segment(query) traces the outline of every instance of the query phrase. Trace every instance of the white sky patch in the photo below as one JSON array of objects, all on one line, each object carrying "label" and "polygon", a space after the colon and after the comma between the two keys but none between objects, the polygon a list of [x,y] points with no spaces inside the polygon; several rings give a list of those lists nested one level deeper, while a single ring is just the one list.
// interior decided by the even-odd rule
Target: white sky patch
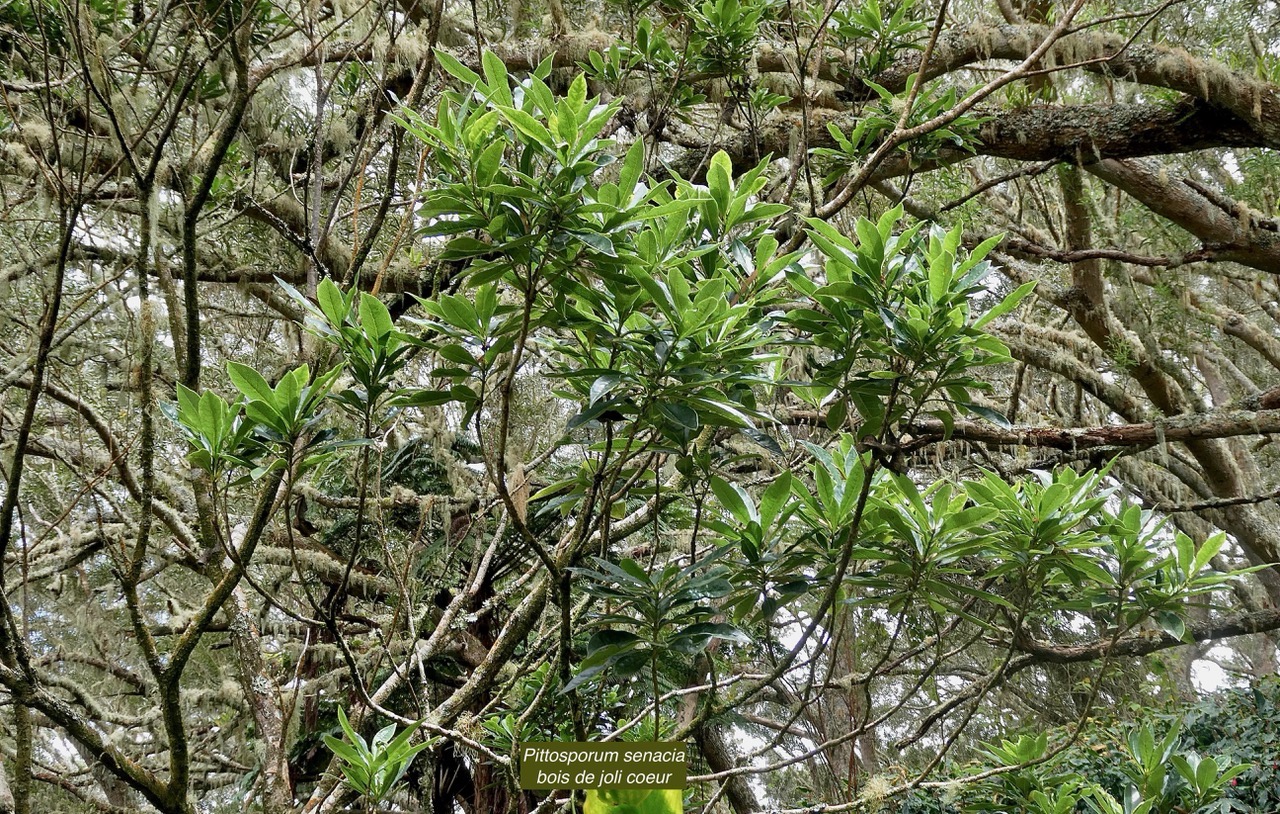
[{"label": "white sky patch", "polygon": [[1230,678],[1224,669],[1215,662],[1201,659],[1194,662],[1191,669],[1191,675],[1193,683],[1198,693],[1205,694],[1214,692],[1230,684]]},{"label": "white sky patch", "polygon": [[1202,695],[1219,691],[1224,689],[1243,686],[1243,681],[1225,670],[1218,661],[1232,664],[1233,652],[1229,647],[1220,644],[1213,647],[1206,654],[1206,658],[1199,659],[1194,662],[1191,669],[1191,677],[1197,692]]},{"label": "white sky patch", "polygon": [[1223,157],[1222,164],[1222,169],[1237,183],[1243,183],[1245,179],[1234,153],[1230,152],[1226,152]]},{"label": "white sky patch", "polygon": [[[732,733],[740,754],[753,753],[762,749],[766,744],[765,740],[735,727]],[[763,780],[763,774],[749,774],[748,781],[757,800],[769,800],[768,791]],[[753,761],[753,765],[759,765],[763,762],[761,758],[767,758],[767,754]]]}]

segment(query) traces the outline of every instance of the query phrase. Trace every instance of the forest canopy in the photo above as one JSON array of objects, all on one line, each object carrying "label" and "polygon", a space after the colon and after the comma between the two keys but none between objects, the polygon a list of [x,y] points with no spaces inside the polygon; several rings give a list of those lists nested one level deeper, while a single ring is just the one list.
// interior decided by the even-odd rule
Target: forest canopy
[{"label": "forest canopy", "polygon": [[1280,512],[1274,436],[1280,429],[1280,20],[1275,2],[1170,0],[1137,7],[1100,0],[839,0],[573,1],[4,0],[0,12],[0,734],[0,814],[56,812],[558,812],[584,809],[572,793],[519,789],[518,743],[598,740],[682,742],[691,756],[684,809],[707,814],[854,812],[1159,814],[1277,810],[1280,754]]}]

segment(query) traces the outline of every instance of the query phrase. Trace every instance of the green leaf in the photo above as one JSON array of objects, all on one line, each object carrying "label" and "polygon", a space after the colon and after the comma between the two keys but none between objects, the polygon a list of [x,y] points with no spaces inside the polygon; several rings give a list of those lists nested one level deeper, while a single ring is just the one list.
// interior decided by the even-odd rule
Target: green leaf
[{"label": "green leaf", "polygon": [[319,285],[317,291],[317,298],[321,309],[331,326],[336,328],[344,324],[348,309],[348,304],[341,291],[335,283],[329,278],[325,278]]},{"label": "green leaf", "polygon": [[619,648],[628,647],[639,643],[641,639],[638,635],[629,631],[607,629],[596,632],[589,640],[587,646],[588,655],[608,648],[616,652]]},{"label": "green leaf", "polygon": [[847,404],[846,400],[842,398],[838,398],[829,405],[825,419],[826,427],[831,430],[837,431],[844,427],[847,417]]},{"label": "green leaf", "polygon": [[977,415],[986,420],[1003,428],[1009,428],[1011,425],[1006,416],[998,411],[983,405],[967,402],[955,404],[957,407],[966,412]]},{"label": "green leaf", "polygon": [[492,99],[499,104],[511,106],[513,102],[509,84],[508,74],[504,63],[495,53],[486,49],[482,54],[481,60],[486,82]]},{"label": "green leaf", "polygon": [[585,792],[585,802],[582,814],[619,814],[623,811],[627,814],[682,814],[684,808],[682,792],[677,789],[639,790],[617,789],[590,789]]},{"label": "green leaf", "polygon": [[1192,567],[1192,574],[1197,573],[1205,568],[1213,557],[1220,551],[1226,541],[1225,533],[1219,532],[1208,537],[1197,552]]},{"label": "green leaf", "polygon": [[1201,759],[1196,769],[1195,778],[1195,784],[1198,790],[1203,793],[1212,790],[1218,777],[1218,767],[1214,758],[1210,757],[1206,757]]},{"label": "green leaf", "polygon": [[566,694],[576,689],[604,671],[609,665],[603,663],[586,667],[579,670],[567,684],[560,690],[558,694]]},{"label": "green leaf", "polygon": [[933,303],[939,303],[945,300],[949,291],[952,279],[953,266],[945,254],[936,261],[931,263],[928,276],[929,298]]},{"label": "green leaf", "polygon": [[458,400],[451,392],[426,389],[416,389],[400,392],[391,401],[392,406],[405,406],[422,407],[443,405]]},{"label": "green leaf", "polygon": [[688,398],[689,404],[699,408],[699,416],[707,423],[737,427],[743,427],[752,426],[752,418],[737,405],[726,399],[715,399],[700,397]]},{"label": "green leaf", "polygon": [[529,114],[519,109],[508,109],[503,111],[504,115],[520,134],[548,150],[555,149],[556,141],[548,129]]},{"label": "green leaf", "polygon": [[492,183],[501,166],[506,146],[503,140],[496,140],[483,151],[475,163],[476,180],[482,186],[487,186]]},{"label": "green leaf", "polygon": [[676,635],[682,637],[704,637],[731,641],[742,644],[748,644],[751,640],[748,636],[735,626],[723,623],[701,622],[683,627]]},{"label": "green leaf", "polygon": [[610,372],[601,375],[594,380],[590,388],[588,405],[594,406],[602,397],[610,393],[619,384],[622,379],[622,374],[615,372]]},{"label": "green leaf", "polygon": [[780,458],[784,456],[784,451],[777,441],[766,433],[753,427],[740,428],[740,433],[771,454]]},{"label": "green leaf", "polygon": [[975,322],[973,327],[980,329],[994,320],[1015,308],[1036,286],[1037,281],[1031,281],[1020,286],[995,306],[986,312]]},{"label": "green leaf", "polygon": [[325,743],[334,754],[348,763],[357,764],[363,761],[362,755],[354,748],[350,745],[339,739],[327,734],[322,736]]},{"label": "green leaf", "polygon": [[792,489],[792,474],[788,471],[784,471],[765,491],[762,496],[759,512],[761,525],[767,527],[773,524],[774,520],[778,518],[791,495]]},{"label": "green leaf", "polygon": [[281,413],[282,417],[288,418],[297,414],[297,409],[300,405],[299,400],[302,390],[306,385],[309,375],[308,366],[304,364],[297,369],[287,372],[281,379],[275,390],[275,409]]},{"label": "green leaf", "polygon": [[495,251],[494,245],[469,236],[459,236],[450,240],[441,254],[441,260],[463,260],[488,255]]},{"label": "green leaf", "polygon": [[437,63],[448,73],[468,85],[475,86],[480,82],[481,76],[464,65],[458,60],[446,51],[440,48],[435,48],[435,55]]},{"label": "green leaf", "polygon": [[718,476],[713,476],[710,483],[711,488],[723,508],[742,523],[759,522],[759,517],[752,501],[745,491],[735,484],[731,484]]},{"label": "green leaf", "polygon": [[251,420],[271,428],[283,435],[288,435],[289,427],[281,415],[274,407],[263,401],[256,399],[247,403],[245,407],[246,416]]},{"label": "green leaf", "polygon": [[1154,614],[1154,618],[1156,622],[1163,631],[1172,637],[1180,641],[1188,641],[1187,636],[1187,631],[1184,622],[1180,616],[1170,611],[1159,611]]},{"label": "green leaf", "polygon": [[380,729],[374,736],[371,742],[371,746],[375,747],[374,751],[377,751],[376,747],[380,746],[384,746],[390,741],[394,734],[397,726],[393,723]]},{"label": "green leaf", "polygon": [[176,389],[179,408],[182,414],[194,417],[198,414],[201,403],[205,397],[212,395],[217,396],[208,390],[203,396],[192,390],[179,382]]},{"label": "green leaf", "polygon": [[674,402],[662,402],[657,405],[657,409],[667,420],[687,433],[695,433],[701,425],[698,413],[686,405]]},{"label": "green leaf", "polygon": [[727,153],[722,150],[716,152],[711,159],[707,174],[707,184],[710,195],[716,202],[721,218],[728,212],[732,190],[732,165],[731,160]]},{"label": "green leaf", "polygon": [[645,151],[643,139],[637,139],[628,150],[622,165],[617,186],[621,196],[620,205],[624,207],[629,206],[637,184],[643,172]]},{"label": "green leaf", "polygon": [[572,230],[568,232],[585,245],[596,252],[607,256],[616,258],[618,256],[613,243],[608,237],[602,234],[585,231]]},{"label": "green leaf", "polygon": [[246,365],[233,361],[227,363],[228,375],[233,385],[249,399],[258,400],[273,408],[276,406],[275,393],[266,380],[254,369]]},{"label": "green leaf", "polygon": [[375,339],[381,339],[390,334],[394,327],[388,310],[384,304],[374,296],[368,293],[362,292],[360,296],[359,314],[362,327]]}]

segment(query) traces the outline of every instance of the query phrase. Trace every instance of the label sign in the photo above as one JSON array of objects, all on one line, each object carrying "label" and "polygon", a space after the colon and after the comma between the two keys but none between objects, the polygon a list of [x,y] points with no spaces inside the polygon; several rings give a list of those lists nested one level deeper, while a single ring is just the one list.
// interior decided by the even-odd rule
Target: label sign
[{"label": "label sign", "polygon": [[685,744],[676,742],[531,742],[519,744],[518,751],[521,789],[528,790],[615,789],[681,789],[685,787],[687,772],[687,750]]}]

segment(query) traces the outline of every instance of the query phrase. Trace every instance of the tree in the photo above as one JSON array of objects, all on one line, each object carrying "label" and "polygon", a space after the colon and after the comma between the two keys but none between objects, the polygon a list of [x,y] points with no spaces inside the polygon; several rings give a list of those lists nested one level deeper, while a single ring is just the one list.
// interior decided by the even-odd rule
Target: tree
[{"label": "tree", "polygon": [[[952,793],[1050,812],[1114,804],[1127,790],[1069,759],[1102,709],[1192,701],[1192,667],[1209,657],[1250,678],[1275,672],[1280,550],[1269,440],[1279,425],[1274,158],[1280,116],[1271,33],[1248,3],[1216,7],[937,3],[622,2],[599,10],[511,5],[11,2],[3,15],[4,342],[0,602],[0,808],[18,811],[338,811],[354,802],[351,754],[384,768],[363,807],[415,811],[553,811],[560,801],[516,788],[513,757],[518,740],[651,737],[689,740],[699,752],[690,803],[709,811],[919,809]],[[1149,810],[1219,806],[1239,768],[1185,752],[1203,745],[1148,724],[1135,730],[1126,777]]]}]

